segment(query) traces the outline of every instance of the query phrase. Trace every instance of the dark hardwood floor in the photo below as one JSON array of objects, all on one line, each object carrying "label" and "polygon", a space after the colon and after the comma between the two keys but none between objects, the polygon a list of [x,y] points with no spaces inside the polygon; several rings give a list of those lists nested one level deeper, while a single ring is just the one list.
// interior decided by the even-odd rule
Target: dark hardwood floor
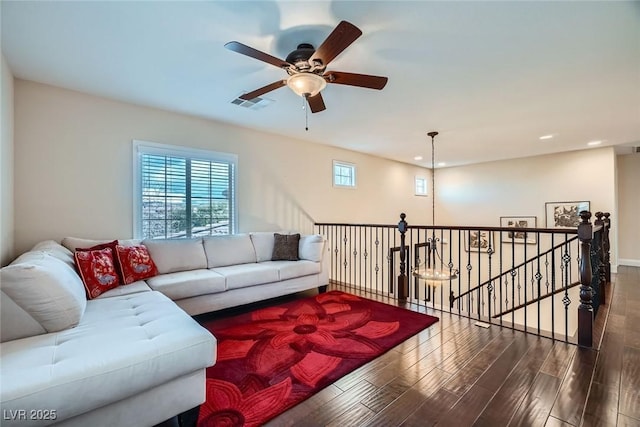
[{"label": "dark hardwood floor", "polygon": [[[441,321],[412,337],[378,358],[342,378],[315,395],[269,422],[268,426],[551,426],[640,426],[640,290],[640,268],[621,266],[608,290],[609,302],[603,307],[598,320],[599,337],[595,349],[587,349],[495,326],[485,329],[474,325],[474,320],[427,309],[427,313],[438,316]],[[393,303],[383,298],[373,298],[386,302]],[[425,309],[413,307],[417,312]]]}]

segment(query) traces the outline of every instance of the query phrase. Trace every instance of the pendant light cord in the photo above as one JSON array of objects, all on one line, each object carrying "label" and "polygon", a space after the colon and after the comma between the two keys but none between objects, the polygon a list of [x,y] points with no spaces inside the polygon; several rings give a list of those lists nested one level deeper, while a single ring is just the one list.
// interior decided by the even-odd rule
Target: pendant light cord
[{"label": "pendant light cord", "polygon": [[[435,154],[434,145],[434,139],[435,135],[432,135],[431,140],[432,138],[432,151],[431,155],[432,161],[432,168],[431,172],[432,178],[432,226],[435,227],[435,167],[434,152]],[[433,229],[433,232],[435,236],[435,229]]]},{"label": "pendant light cord", "polygon": [[431,167],[432,200],[432,237],[431,241],[433,256],[433,263],[434,269],[438,258],[442,265],[442,260],[441,260],[437,250],[437,244],[435,230],[435,144],[434,139],[438,132],[431,132],[428,134],[432,139],[431,143],[432,147],[431,154]]}]

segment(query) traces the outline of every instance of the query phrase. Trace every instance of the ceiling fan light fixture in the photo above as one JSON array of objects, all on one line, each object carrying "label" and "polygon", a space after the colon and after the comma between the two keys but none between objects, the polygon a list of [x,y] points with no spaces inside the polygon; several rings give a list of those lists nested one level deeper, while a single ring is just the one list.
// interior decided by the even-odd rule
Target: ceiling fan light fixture
[{"label": "ceiling fan light fixture", "polygon": [[298,73],[290,76],[287,80],[287,85],[293,92],[302,97],[312,97],[316,95],[325,88],[327,83],[323,77],[319,75],[311,73]]}]

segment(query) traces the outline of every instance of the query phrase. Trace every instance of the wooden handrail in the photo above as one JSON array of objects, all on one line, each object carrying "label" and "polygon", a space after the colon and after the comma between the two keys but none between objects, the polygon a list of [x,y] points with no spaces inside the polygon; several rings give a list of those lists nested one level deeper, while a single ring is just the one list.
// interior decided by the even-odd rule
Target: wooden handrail
[{"label": "wooden handrail", "polygon": [[[499,232],[512,232],[514,231],[513,227],[498,227],[476,226],[443,226],[409,225],[407,229],[426,230],[446,230],[477,231],[477,230]],[[365,224],[343,223],[319,222],[315,222],[314,226],[332,226],[357,227],[397,228],[397,224]],[[577,229],[539,228],[517,228],[518,232],[566,234],[577,234]],[[594,227],[594,232],[600,229],[598,227]]]},{"label": "wooden handrail", "polygon": [[313,224],[316,226],[337,226],[360,227],[365,227],[388,228],[393,228],[393,229],[397,228],[397,224],[364,224],[342,223],[331,223],[323,222],[321,223],[317,222]]}]

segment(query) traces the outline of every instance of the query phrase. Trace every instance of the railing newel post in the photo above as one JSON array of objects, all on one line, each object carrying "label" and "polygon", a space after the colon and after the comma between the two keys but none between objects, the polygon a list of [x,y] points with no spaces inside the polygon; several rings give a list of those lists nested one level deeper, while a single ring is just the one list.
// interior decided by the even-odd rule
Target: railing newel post
[{"label": "railing newel post", "polygon": [[604,226],[603,247],[605,259],[604,258],[606,277],[606,283],[611,283],[611,275],[610,252],[610,246],[609,233],[611,225],[610,212],[604,212]]},{"label": "railing newel post", "polygon": [[400,273],[398,277],[398,288],[397,293],[399,302],[406,302],[409,293],[408,278],[406,274],[406,258],[405,235],[409,224],[405,220],[406,214],[401,212],[400,216],[401,220],[398,224],[398,230],[400,233]]},{"label": "railing newel post", "polygon": [[605,257],[604,240],[605,226],[603,218],[604,214],[603,212],[596,212],[597,219],[593,224],[601,227],[599,231],[597,231],[598,239],[597,254],[598,264],[597,268],[598,274],[598,291],[597,295],[598,299],[598,306],[605,303],[606,299],[606,293],[605,289],[606,279]]},{"label": "railing newel post", "polygon": [[593,319],[594,317],[592,303],[592,289],[591,285],[592,277],[591,252],[591,243],[593,236],[593,228],[590,221],[591,216],[591,212],[587,211],[581,211],[579,215],[582,221],[578,226],[578,237],[581,245],[579,270],[580,272],[580,304],[578,308],[578,345],[585,347],[592,347],[593,339]]}]

